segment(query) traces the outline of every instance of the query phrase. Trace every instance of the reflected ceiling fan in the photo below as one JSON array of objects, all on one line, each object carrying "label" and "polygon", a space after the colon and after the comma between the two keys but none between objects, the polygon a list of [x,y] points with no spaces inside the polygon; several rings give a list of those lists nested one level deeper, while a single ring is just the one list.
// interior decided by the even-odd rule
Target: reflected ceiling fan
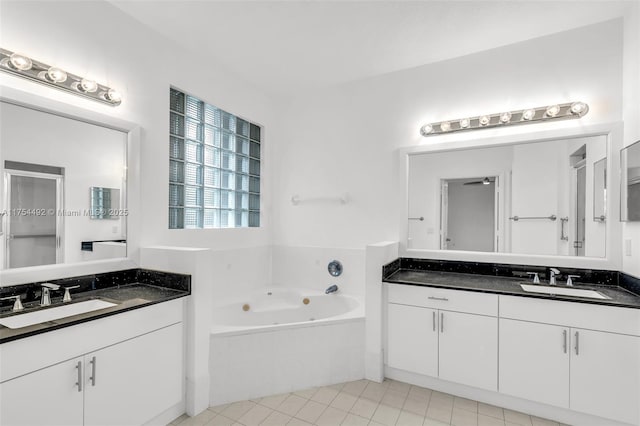
[{"label": "reflected ceiling fan", "polygon": [[488,185],[496,180],[494,179],[490,179],[489,177],[485,177],[484,179],[476,181],[465,182],[463,185]]}]

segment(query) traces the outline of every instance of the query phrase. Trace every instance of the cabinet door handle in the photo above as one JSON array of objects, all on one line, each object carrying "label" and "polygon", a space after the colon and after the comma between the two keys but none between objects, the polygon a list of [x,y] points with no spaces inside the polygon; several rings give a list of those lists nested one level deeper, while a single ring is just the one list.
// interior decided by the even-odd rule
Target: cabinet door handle
[{"label": "cabinet door handle", "polygon": [[433,331],[436,332],[436,312],[434,311],[432,312],[433,326]]},{"label": "cabinet door handle", "polygon": [[93,387],[96,383],[96,358],[94,355],[89,363],[92,365],[92,372],[90,378]]},{"label": "cabinet door handle", "polygon": [[448,298],[442,297],[438,297],[430,296],[427,298],[431,300],[448,301]]},{"label": "cabinet door handle", "polygon": [[445,332],[444,331],[444,315],[441,311],[440,316],[440,325],[441,333]]},{"label": "cabinet door handle", "polygon": [[567,352],[567,330],[563,330],[563,350],[566,355]]},{"label": "cabinet door handle", "polygon": [[575,354],[578,355],[579,355],[579,332],[575,332]]},{"label": "cabinet door handle", "polygon": [[76,384],[78,388],[78,392],[82,392],[82,381],[83,383],[82,376],[82,362],[80,361],[78,361],[76,365],[77,373],[77,380]]}]

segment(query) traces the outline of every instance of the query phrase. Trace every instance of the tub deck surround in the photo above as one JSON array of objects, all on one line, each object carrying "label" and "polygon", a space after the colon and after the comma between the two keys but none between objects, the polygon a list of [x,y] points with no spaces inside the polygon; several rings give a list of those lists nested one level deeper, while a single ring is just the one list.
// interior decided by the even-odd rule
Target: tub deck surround
[{"label": "tub deck surround", "polygon": [[557,288],[566,288],[565,281],[568,274],[581,276],[574,280],[574,288],[596,290],[611,299],[590,299],[573,296],[551,295],[527,292],[522,289],[520,284],[533,284],[527,272],[538,272],[543,285],[546,285],[548,268],[535,266],[449,261],[422,259],[399,258],[383,267],[383,282],[398,284],[435,287],[537,298],[623,307],[640,309],[640,280],[632,276],[614,271],[593,270],[557,267],[562,273],[558,278]]},{"label": "tub deck surround", "polygon": [[[0,325],[0,344],[105,317],[191,295],[191,276],[138,268],[99,274],[46,281],[60,286],[60,290],[51,292],[51,306],[43,308],[39,306],[41,282],[4,287],[0,288],[0,297],[21,295],[25,310],[16,313],[12,312],[13,301],[4,301],[0,309],[0,317],[6,317],[96,299],[116,303],[116,306],[14,329]],[[62,303],[64,287],[80,286],[71,291],[72,302]]]}]

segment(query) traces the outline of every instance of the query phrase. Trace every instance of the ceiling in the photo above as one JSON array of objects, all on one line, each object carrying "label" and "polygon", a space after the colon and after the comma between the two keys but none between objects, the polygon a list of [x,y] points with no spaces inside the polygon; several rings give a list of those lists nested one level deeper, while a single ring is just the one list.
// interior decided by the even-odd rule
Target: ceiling
[{"label": "ceiling", "polygon": [[382,1],[220,1],[208,0],[152,1],[110,0],[114,5],[143,24],[185,47],[211,57],[225,68],[268,93],[283,96],[292,96],[313,90],[440,61],[620,17],[637,0],[627,1],[400,1],[396,0]]}]

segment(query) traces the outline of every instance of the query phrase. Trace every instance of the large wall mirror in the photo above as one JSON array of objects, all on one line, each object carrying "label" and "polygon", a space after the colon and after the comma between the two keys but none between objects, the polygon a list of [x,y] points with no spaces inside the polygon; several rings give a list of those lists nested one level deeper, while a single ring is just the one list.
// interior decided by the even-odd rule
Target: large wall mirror
[{"label": "large wall mirror", "polygon": [[473,148],[409,153],[407,168],[407,249],[461,251],[551,256],[565,256],[603,258],[607,256],[607,200],[608,176],[607,172],[608,136],[601,135]]},{"label": "large wall mirror", "polygon": [[[127,133],[3,101],[0,105],[2,124],[0,132],[0,161],[3,183],[0,193],[2,219],[0,231],[0,263],[4,269],[126,257],[127,225],[126,189]],[[110,205],[101,205],[101,217],[110,220],[97,220],[94,202],[105,201],[105,193]],[[99,193],[91,188],[105,188],[109,191]]]}]

